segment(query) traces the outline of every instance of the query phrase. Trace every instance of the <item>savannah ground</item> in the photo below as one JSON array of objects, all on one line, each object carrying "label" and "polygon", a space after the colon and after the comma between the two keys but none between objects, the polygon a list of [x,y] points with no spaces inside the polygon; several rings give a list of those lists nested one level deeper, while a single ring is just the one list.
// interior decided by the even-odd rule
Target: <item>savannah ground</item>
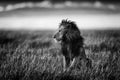
[{"label": "savannah ground", "polygon": [[52,36],[54,32],[55,31],[26,31],[22,30],[17,31],[7,30],[0,30],[0,80],[120,80],[120,32],[119,28],[118,30],[81,30],[82,36],[84,37],[85,41],[84,40],[85,45],[85,49],[87,56],[92,60],[92,64],[93,68],[89,69],[83,66],[77,65],[72,71],[68,72],[63,72],[62,69],[63,69],[62,64],[62,56],[60,52],[60,48],[58,44],[54,43]]}]

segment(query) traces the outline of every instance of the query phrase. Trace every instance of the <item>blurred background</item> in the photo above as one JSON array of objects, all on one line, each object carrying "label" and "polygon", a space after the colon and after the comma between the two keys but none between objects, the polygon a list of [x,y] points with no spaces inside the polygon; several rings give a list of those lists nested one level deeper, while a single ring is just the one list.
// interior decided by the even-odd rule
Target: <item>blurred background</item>
[{"label": "blurred background", "polygon": [[58,26],[62,19],[68,19],[76,22],[80,29],[116,29],[120,28],[120,1],[118,0],[8,0],[10,1],[4,0],[0,0],[0,29],[4,29],[21,30],[53,30],[58,28]]}]

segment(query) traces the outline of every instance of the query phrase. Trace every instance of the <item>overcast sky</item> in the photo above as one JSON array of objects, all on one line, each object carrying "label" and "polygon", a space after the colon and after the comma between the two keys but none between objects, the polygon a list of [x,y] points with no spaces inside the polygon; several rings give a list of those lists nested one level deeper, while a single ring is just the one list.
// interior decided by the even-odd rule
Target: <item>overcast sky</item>
[{"label": "overcast sky", "polygon": [[[80,29],[107,29],[116,28],[120,28],[120,5],[118,4],[110,4],[112,3],[106,4],[104,3],[99,1],[92,3],[86,2],[82,3],[74,2],[67,1],[63,3],[58,3],[52,4],[51,2],[47,1],[42,1],[44,2],[39,2],[35,3],[31,2],[25,2],[12,4],[10,3],[4,6],[3,4],[2,6],[0,2],[0,29],[29,29],[34,30],[53,29],[57,29],[59,24],[60,23],[62,19],[69,19],[76,22]],[[4,1],[5,3],[5,0]]]},{"label": "overcast sky", "polygon": [[[90,1],[91,2],[96,1],[109,2],[120,2],[120,0],[47,0],[50,1],[54,2],[67,1]],[[20,2],[33,1],[45,1],[43,0],[0,0],[0,2]]]}]

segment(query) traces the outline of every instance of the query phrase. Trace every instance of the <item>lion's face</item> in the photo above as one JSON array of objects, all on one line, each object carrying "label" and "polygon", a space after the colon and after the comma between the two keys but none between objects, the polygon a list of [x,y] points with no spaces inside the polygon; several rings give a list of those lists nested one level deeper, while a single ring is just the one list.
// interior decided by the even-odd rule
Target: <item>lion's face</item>
[{"label": "lion's face", "polygon": [[82,38],[80,34],[80,32],[78,28],[77,29],[77,25],[73,22],[65,20],[62,20],[62,21],[59,26],[58,30],[56,32],[53,36],[54,40],[59,43],[68,44],[74,44],[80,41],[81,43],[83,39]]},{"label": "lion's face", "polygon": [[53,36],[53,38],[54,38],[56,42],[60,43],[63,42],[64,38],[64,36],[67,31],[64,26],[59,26],[58,30],[56,32]]}]

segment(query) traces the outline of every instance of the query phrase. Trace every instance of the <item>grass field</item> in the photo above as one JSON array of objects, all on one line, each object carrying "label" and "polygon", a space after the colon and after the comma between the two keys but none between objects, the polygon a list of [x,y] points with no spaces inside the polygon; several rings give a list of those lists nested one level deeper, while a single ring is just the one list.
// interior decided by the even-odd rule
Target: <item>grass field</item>
[{"label": "grass field", "polygon": [[58,44],[54,43],[52,39],[52,34],[53,36],[54,31],[9,31],[1,30],[0,33],[0,80],[120,80],[120,34],[120,30],[82,30],[81,33],[85,40],[84,42],[85,44],[85,48],[87,56],[92,60],[92,64],[93,68],[89,69],[83,66],[77,65],[72,71],[68,72],[63,72],[62,69],[62,56],[60,52],[60,48]]}]

